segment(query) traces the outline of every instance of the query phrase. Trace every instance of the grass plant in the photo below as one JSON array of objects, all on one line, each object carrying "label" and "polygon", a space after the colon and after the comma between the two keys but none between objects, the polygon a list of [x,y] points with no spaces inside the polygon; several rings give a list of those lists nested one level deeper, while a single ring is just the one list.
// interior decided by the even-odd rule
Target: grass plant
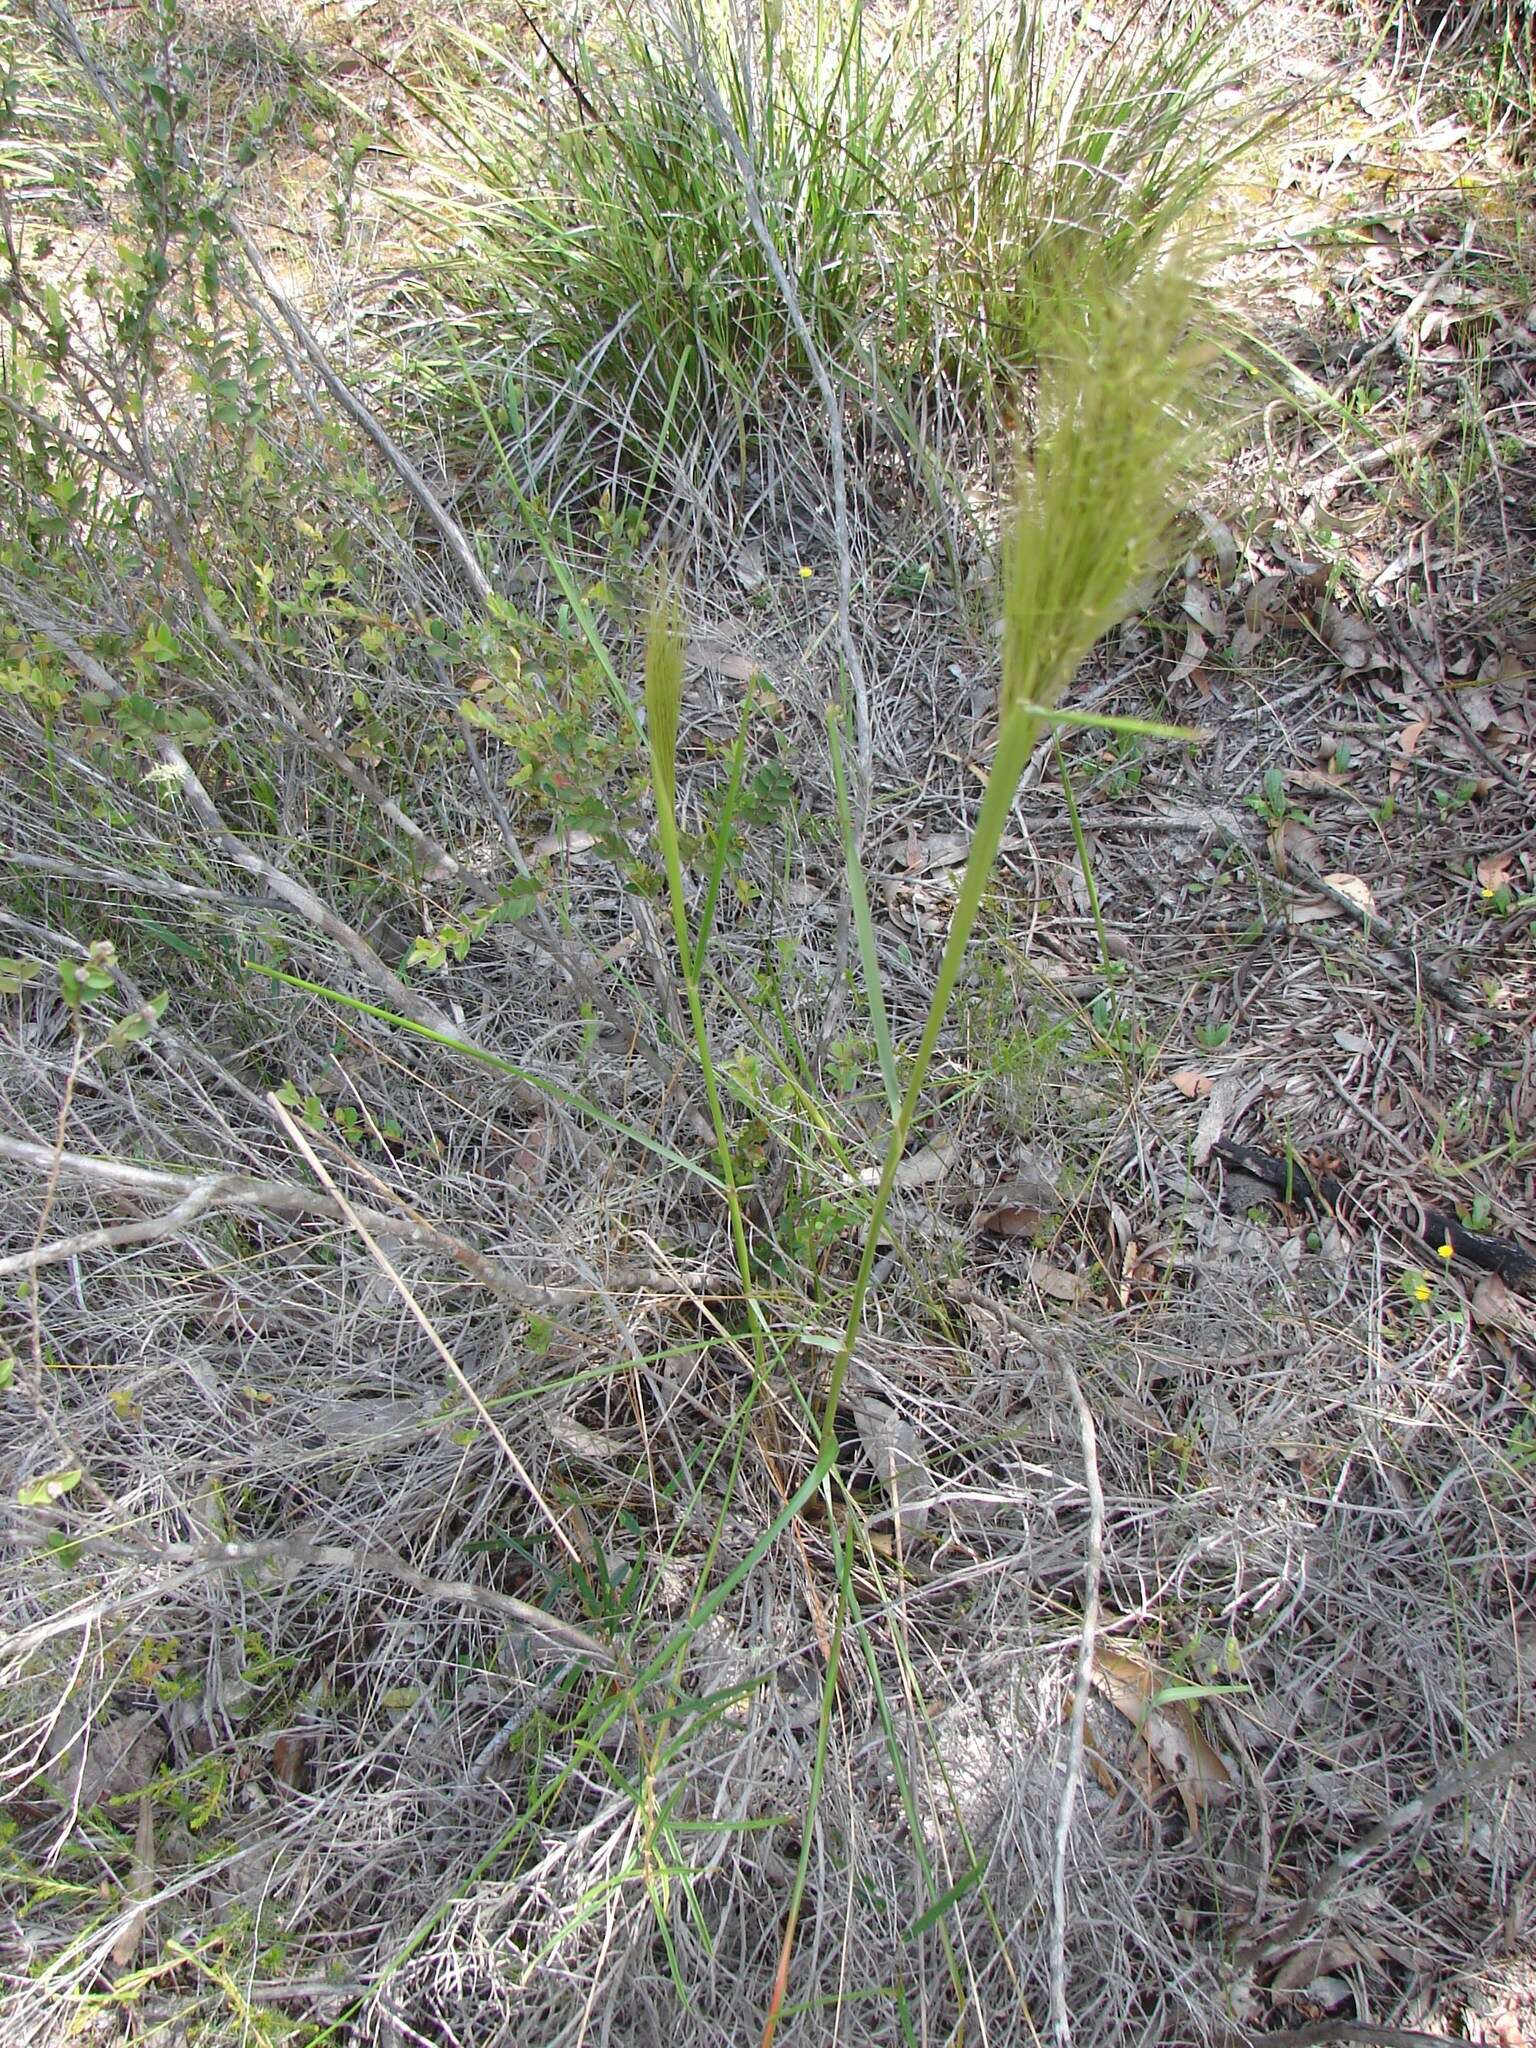
[{"label": "grass plant", "polygon": [[454,37],[470,68],[432,102],[461,174],[422,203],[423,230],[442,241],[442,314],[457,347],[441,354],[415,334],[411,374],[468,422],[465,367],[542,478],[558,445],[602,483],[615,446],[642,478],[654,474],[657,448],[694,446],[760,460],[765,427],[813,385],[803,337],[759,240],[743,227],[743,178],[749,177],[812,345],[843,388],[877,417],[915,419],[936,388],[988,412],[1030,369],[1057,295],[1080,261],[1122,283],[1198,205],[1239,140],[1212,112],[1233,60],[1204,8],[1166,0],[1110,30],[1034,4],[966,5],[953,17],[919,7],[879,26],[868,10],[684,0],[673,9],[627,5],[577,41],[557,75],[542,76],[479,36]]}]

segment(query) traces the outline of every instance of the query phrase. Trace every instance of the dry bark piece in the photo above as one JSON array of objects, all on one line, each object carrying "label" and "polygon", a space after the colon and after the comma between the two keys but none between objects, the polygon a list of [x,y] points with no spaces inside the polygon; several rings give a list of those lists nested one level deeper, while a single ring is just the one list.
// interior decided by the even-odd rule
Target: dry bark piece
[{"label": "dry bark piece", "polygon": [[310,1738],[300,1732],[289,1730],[278,1735],[273,1746],[272,1773],[275,1780],[291,1789],[300,1789],[305,1776],[311,1744]]},{"label": "dry bark piece", "polygon": [[1193,1149],[1193,1162],[1196,1167],[1203,1166],[1218,1143],[1229,1120],[1235,1116],[1244,1093],[1244,1081],[1238,1072],[1228,1072],[1213,1082],[1198,1123]]}]

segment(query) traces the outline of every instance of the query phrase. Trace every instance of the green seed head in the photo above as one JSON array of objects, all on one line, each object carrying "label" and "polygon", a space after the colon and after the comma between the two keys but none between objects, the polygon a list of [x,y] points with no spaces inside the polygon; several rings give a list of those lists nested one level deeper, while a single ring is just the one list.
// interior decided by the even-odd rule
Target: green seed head
[{"label": "green seed head", "polygon": [[674,587],[665,584],[658,589],[651,608],[647,632],[645,678],[647,737],[658,801],[665,801],[669,811],[675,808],[675,764],[683,683],[683,641],[680,614]]},{"label": "green seed head", "polygon": [[1091,274],[1063,286],[1042,352],[1037,431],[1023,458],[1004,568],[1003,716],[1017,705],[1054,703],[1098,639],[1124,616],[1139,585],[1165,553],[1176,488],[1192,462],[1197,364],[1187,338],[1192,299],[1191,283],[1179,268],[1149,268],[1125,286]]}]

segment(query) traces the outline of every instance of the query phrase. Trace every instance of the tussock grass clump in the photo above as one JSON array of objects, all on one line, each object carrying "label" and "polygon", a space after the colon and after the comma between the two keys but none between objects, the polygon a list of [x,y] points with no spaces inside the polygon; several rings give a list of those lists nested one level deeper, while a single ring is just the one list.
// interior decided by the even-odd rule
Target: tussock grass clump
[{"label": "tussock grass clump", "polygon": [[922,7],[879,27],[864,8],[630,5],[543,71],[474,40],[479,77],[442,83],[435,108],[459,175],[421,205],[422,228],[439,244],[443,347],[423,353],[440,380],[430,394],[473,413],[464,385],[495,391],[498,426],[547,458],[553,422],[566,442],[574,404],[586,430],[650,470],[663,443],[740,449],[811,377],[808,347],[854,392],[903,414],[935,387],[974,405],[1007,392],[1030,365],[1058,295],[1087,261],[1121,282],[1200,202],[1234,140],[1209,118],[1228,65],[1227,47],[1203,9],[1162,0],[1111,32],[1070,24],[1064,11],[1028,5],[966,7],[946,21]]}]

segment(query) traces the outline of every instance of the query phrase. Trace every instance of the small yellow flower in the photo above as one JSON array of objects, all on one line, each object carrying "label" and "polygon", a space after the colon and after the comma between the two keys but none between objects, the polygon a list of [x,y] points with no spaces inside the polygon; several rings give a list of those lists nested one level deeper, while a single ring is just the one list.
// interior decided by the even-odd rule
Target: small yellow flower
[{"label": "small yellow flower", "polygon": [[1448,1239],[1437,1248],[1437,1255],[1442,1261],[1449,1262],[1454,1258],[1454,1247]]},{"label": "small yellow flower", "polygon": [[1413,1290],[1413,1296],[1416,1301],[1427,1302],[1431,1297],[1432,1290],[1427,1283],[1420,1281]]},{"label": "small yellow flower", "polygon": [[801,565],[799,571],[800,577],[804,580],[809,580],[814,576],[814,571],[812,567],[808,565]]},{"label": "small yellow flower", "polygon": [[1480,894],[1483,901],[1492,901],[1496,893],[1493,887],[1485,886],[1481,888]]}]

